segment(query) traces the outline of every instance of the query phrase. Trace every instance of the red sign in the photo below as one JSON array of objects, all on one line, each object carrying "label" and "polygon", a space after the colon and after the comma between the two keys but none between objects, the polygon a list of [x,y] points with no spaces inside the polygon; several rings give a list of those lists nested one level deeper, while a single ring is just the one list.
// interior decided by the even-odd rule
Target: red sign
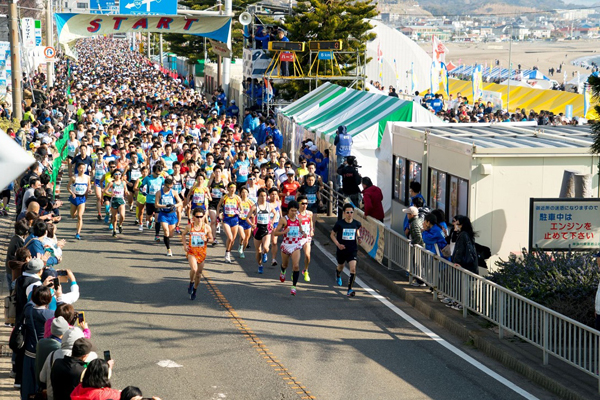
[{"label": "red sign", "polygon": [[280,61],[285,62],[294,62],[295,58],[295,54],[293,53],[281,53],[280,56]]}]

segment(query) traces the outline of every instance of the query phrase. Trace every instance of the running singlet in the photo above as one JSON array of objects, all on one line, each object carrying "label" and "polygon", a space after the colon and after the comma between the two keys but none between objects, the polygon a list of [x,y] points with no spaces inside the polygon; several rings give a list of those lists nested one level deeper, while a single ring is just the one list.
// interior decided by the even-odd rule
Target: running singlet
[{"label": "running singlet", "polygon": [[289,230],[284,236],[282,243],[283,245],[288,244],[295,244],[299,243],[302,235],[300,229],[300,219],[293,220],[295,221],[290,220],[287,216],[285,216],[287,223],[287,227]]},{"label": "running singlet", "polygon": [[232,198],[227,195],[226,194],[224,198],[223,211],[224,215],[228,217],[233,217],[239,214],[238,205],[238,201],[235,197],[233,198]]},{"label": "running singlet", "polygon": [[188,175],[185,180],[185,185],[186,189],[191,190],[191,189],[194,185],[196,180],[196,178],[190,175]]},{"label": "running singlet", "polygon": [[181,178],[181,176],[179,180],[173,180],[173,186],[172,190],[179,194],[183,191],[183,183]]},{"label": "running singlet", "polygon": [[259,226],[267,227],[271,218],[270,219],[270,214],[268,208],[268,206],[264,209],[261,210],[257,204],[256,223]]},{"label": "running singlet", "polygon": [[146,200],[147,198],[147,203],[154,204],[155,202],[156,193],[161,189],[164,182],[164,178],[160,176],[156,178],[149,176],[144,179],[143,184],[145,186],[147,186],[147,193]]},{"label": "running singlet", "polygon": [[205,188],[198,187],[196,188],[195,188],[192,194],[192,203],[193,207],[200,207],[205,206],[206,199]]},{"label": "running singlet", "polygon": [[311,222],[312,220],[307,211],[305,215],[300,214],[299,212],[298,217],[300,221],[302,230],[306,235],[310,236],[311,231],[310,228]]},{"label": "running singlet", "polygon": [[94,168],[95,170],[94,176],[95,180],[99,181],[104,175],[107,171],[103,161],[101,162],[97,161]]},{"label": "running singlet", "polygon": [[74,142],[69,141],[67,144],[68,154],[68,156],[73,157],[74,157],[77,149],[77,145],[78,145],[77,141],[72,141]]},{"label": "running singlet", "polygon": [[77,179],[80,177],[75,177],[76,181],[75,182],[72,187],[72,191],[74,192],[76,196],[84,196],[87,192],[88,188],[88,184],[87,181],[83,182],[78,182]]},{"label": "running singlet", "polygon": [[[175,205],[175,197],[173,193],[174,192],[170,190],[168,193],[164,193],[164,192],[161,187],[160,191],[161,193],[160,205],[171,206]],[[161,207],[160,212],[167,213],[169,213],[175,211],[172,209],[166,209],[162,208]]]},{"label": "running singlet", "polygon": [[142,174],[139,166],[135,167],[132,167],[130,171],[130,181],[133,182],[134,182],[142,176]]},{"label": "running singlet", "polygon": [[247,217],[251,209],[253,203],[249,200],[243,201],[243,199],[240,203],[240,208],[239,215],[240,219],[245,220],[246,220]]},{"label": "running singlet", "polygon": [[223,192],[220,190],[224,188],[224,185],[221,183],[214,183],[214,181],[212,186],[211,184],[211,195],[213,199],[221,199],[223,196]]},{"label": "running singlet", "polygon": [[295,196],[298,189],[300,185],[297,181],[289,182],[286,181],[282,183],[282,193],[284,197],[283,206],[286,207],[291,201],[295,200]]},{"label": "running singlet", "polygon": [[112,189],[112,197],[115,199],[123,199],[124,197],[125,186],[123,182],[119,183],[121,184],[113,184]]},{"label": "running singlet", "polygon": [[194,231],[192,227],[192,229],[190,232],[190,237],[189,246],[193,248],[206,248],[206,235],[205,231]]}]

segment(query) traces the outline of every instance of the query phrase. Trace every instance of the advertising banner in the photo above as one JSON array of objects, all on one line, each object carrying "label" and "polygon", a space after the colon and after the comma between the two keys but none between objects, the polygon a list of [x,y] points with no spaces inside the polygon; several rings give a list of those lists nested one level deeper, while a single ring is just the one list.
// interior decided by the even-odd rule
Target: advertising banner
[{"label": "advertising banner", "polygon": [[227,43],[231,33],[231,17],[217,15],[186,17],[188,16],[145,16],[86,14],[58,13],[55,17],[57,27],[59,43],[63,45],[67,45],[81,38],[132,32],[178,33],[201,36],[224,43]]},{"label": "advertising banner", "polygon": [[249,78],[247,77],[261,79],[265,74],[270,63],[271,59],[265,50],[261,50],[243,49],[243,58],[244,60],[243,65],[243,69],[244,79]]},{"label": "advertising banner", "polygon": [[21,22],[22,36],[22,42],[24,47],[32,47],[36,45],[35,32],[35,20],[32,18],[22,18]]},{"label": "advertising banner", "polygon": [[600,198],[562,198],[540,199],[530,198],[530,222],[529,245],[530,251],[541,250],[545,251],[556,250],[594,250],[600,248]]},{"label": "advertising banner", "polygon": [[362,240],[360,245],[369,255],[379,263],[382,263],[383,259],[385,240],[385,226],[380,222],[369,217],[365,217],[363,212],[355,208],[354,219],[360,222],[362,226],[359,232]]}]

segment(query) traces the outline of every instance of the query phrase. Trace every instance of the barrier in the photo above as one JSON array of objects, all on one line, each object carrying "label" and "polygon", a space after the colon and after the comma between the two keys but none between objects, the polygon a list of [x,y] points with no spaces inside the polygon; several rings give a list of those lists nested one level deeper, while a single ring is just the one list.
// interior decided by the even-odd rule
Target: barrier
[{"label": "barrier", "polygon": [[[600,394],[600,332],[511,291],[478,275],[472,273],[428,251],[420,246],[411,245],[409,240],[397,232],[384,227],[383,260],[389,270],[400,270],[408,272],[410,283],[414,279],[420,279],[433,290],[433,298],[437,300],[438,293],[461,304],[463,316],[466,317],[469,311],[484,318],[498,326],[500,340],[509,332],[541,350],[543,365],[549,365],[550,355],[598,379],[598,390]],[[333,189],[331,181],[323,190],[322,197],[332,201],[336,205],[344,204],[344,196]],[[328,215],[333,215],[337,208],[330,205]]]},{"label": "barrier", "polygon": [[51,181],[53,185],[53,198],[55,195],[56,187],[56,183],[61,166],[63,162],[67,157],[67,144],[69,136],[69,133],[75,129],[75,125],[76,124],[72,123],[63,129],[63,131],[58,139],[55,144],[59,155],[53,160],[52,169]]}]

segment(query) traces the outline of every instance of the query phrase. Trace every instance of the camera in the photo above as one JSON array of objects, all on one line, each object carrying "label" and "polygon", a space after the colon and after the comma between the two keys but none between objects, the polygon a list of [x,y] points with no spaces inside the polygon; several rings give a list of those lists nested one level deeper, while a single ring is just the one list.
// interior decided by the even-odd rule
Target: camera
[{"label": "camera", "polygon": [[356,159],[357,158],[353,156],[349,156],[345,158],[348,165],[353,167],[356,168],[360,168],[362,167],[358,165]]}]

